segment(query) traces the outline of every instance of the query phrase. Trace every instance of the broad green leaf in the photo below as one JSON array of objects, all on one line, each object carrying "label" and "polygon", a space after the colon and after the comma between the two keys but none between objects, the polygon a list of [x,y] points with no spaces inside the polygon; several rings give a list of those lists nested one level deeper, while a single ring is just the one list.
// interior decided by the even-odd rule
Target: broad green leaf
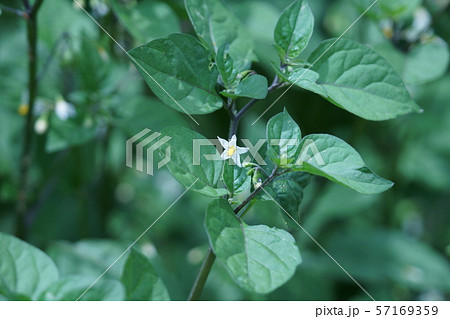
[{"label": "broad green leaf", "polygon": [[243,223],[234,213],[230,205],[224,198],[212,201],[207,210],[205,225],[211,245],[217,257],[224,265],[234,280],[243,288],[256,293],[268,293],[282,285],[291,278],[297,267],[302,261],[294,238],[284,230],[268,227],[264,225],[250,226]]},{"label": "broad green leaf", "polygon": [[235,98],[240,97],[244,97],[256,99],[263,99],[267,96],[268,90],[268,84],[267,80],[264,76],[258,75],[253,75],[245,78],[240,82],[234,90],[229,90],[221,92],[222,95],[229,97]]},{"label": "broad green leaf", "polygon": [[238,19],[218,0],[185,0],[186,9],[191,22],[194,27],[197,34],[207,45],[213,52],[217,52],[220,47],[226,43],[230,43],[229,52],[236,65],[236,68],[240,71],[248,69],[251,62],[256,59],[253,53],[253,45],[250,38]]},{"label": "broad green leaf", "polygon": [[297,67],[289,66],[282,70],[276,65],[272,65],[277,74],[281,80],[297,86],[304,89],[326,97],[327,95],[326,90],[320,85],[316,83],[319,78],[319,74],[303,66]]},{"label": "broad green leaf", "polygon": [[58,279],[58,271],[52,260],[43,252],[37,248],[19,239],[7,234],[0,233],[0,295],[4,292],[10,293],[14,295],[19,295],[26,296],[32,299],[36,299],[42,291]]},{"label": "broad green leaf", "polygon": [[368,47],[348,39],[342,38],[333,45],[334,39],[323,41],[308,59],[316,62],[313,67],[320,77],[317,83],[322,85],[326,90],[327,94],[326,98],[331,102],[344,109],[365,119],[377,121],[391,119],[412,112],[417,112],[421,110],[412,99],[399,76],[384,58]]},{"label": "broad green leaf", "polygon": [[281,206],[280,213],[285,221],[289,228],[298,229],[298,226],[292,219],[299,221],[299,210],[303,197],[303,189],[309,184],[310,174],[303,172],[289,172],[278,177],[265,188],[267,193],[262,192],[262,199],[271,201],[274,200]]},{"label": "broad green leaf", "polygon": [[158,276],[148,258],[136,250],[132,249],[126,261],[121,280],[126,290],[126,296],[127,300],[148,301],[153,301],[170,300],[168,292],[163,282]]},{"label": "broad green leaf", "polygon": [[248,175],[245,168],[230,164],[229,161],[225,161],[223,173],[223,180],[226,186],[232,197],[237,194],[241,193],[250,187],[251,183],[251,176]]},{"label": "broad green leaf", "polygon": [[288,64],[300,54],[306,47],[313,33],[314,21],[313,15],[307,3],[302,0],[297,0],[284,10],[279,19],[275,29],[274,36],[277,51],[283,64]]},{"label": "broad green leaf", "polygon": [[445,74],[449,64],[450,57],[448,45],[440,38],[435,38],[429,42],[417,45],[407,54],[403,75],[404,83],[415,85],[425,83],[439,78]]},{"label": "broad green leaf", "polygon": [[[76,301],[96,279],[96,277],[79,275],[65,277],[54,283],[49,287],[40,295],[39,300],[46,301]],[[103,279],[94,284],[80,299],[80,301],[121,301],[125,299],[125,290],[120,281],[108,279]]]},{"label": "broad green leaf", "polygon": [[172,174],[180,183],[186,187],[190,186],[198,179],[191,189],[205,195],[214,197],[226,195],[228,192],[222,188],[217,188],[217,184],[222,172],[222,161],[216,159],[214,160],[205,158],[205,155],[213,156],[218,154],[217,150],[213,144],[203,136],[193,131],[183,127],[170,127],[165,129],[161,132],[163,136],[167,136],[172,138],[159,149],[162,154],[166,154],[168,148],[170,148],[171,158],[167,165],[168,168]]},{"label": "broad green leaf", "polygon": [[129,51],[131,59],[157,97],[161,99],[165,104],[180,112],[192,114],[208,114],[222,108],[222,101],[215,91],[215,87],[218,77],[218,73],[215,67],[211,66],[209,54],[196,38],[185,34],[174,34],[153,41]]},{"label": "broad green leaf", "polygon": [[300,150],[296,163],[301,171],[305,171],[315,175],[322,176],[364,194],[371,194],[380,193],[387,190],[393,186],[392,182],[382,178],[373,173],[365,164],[358,152],[348,144],[342,140],[334,136],[325,134],[313,134],[304,137],[299,146]]},{"label": "broad green leaf", "polygon": [[268,151],[267,154],[276,164],[284,166],[293,162],[297,158],[298,148],[302,137],[300,128],[290,115],[285,108],[284,111],[276,115],[269,120],[267,124],[266,133]]},{"label": "broad green leaf", "polygon": [[234,62],[232,58],[229,53],[229,44],[227,43],[220,47],[216,55],[216,61],[218,70],[225,87],[227,89],[236,87],[239,82],[237,78],[239,71],[235,67]]},{"label": "broad green leaf", "polygon": [[[65,277],[73,275],[82,275],[96,278],[115,261],[126,249],[129,244],[110,240],[91,239],[89,240],[83,240],[75,243],[61,242],[54,243],[49,247],[47,251],[49,255],[54,261],[58,268],[61,277]],[[115,264],[102,278],[111,279],[119,279],[121,275],[125,260],[125,258],[121,258]]]},{"label": "broad green leaf", "polygon": [[166,36],[172,33],[180,32],[179,22],[175,13],[168,4],[162,2],[151,0],[147,0],[136,2],[129,2],[124,4],[119,0],[111,0],[112,8],[114,12],[125,27],[136,40],[142,44],[161,37]]}]

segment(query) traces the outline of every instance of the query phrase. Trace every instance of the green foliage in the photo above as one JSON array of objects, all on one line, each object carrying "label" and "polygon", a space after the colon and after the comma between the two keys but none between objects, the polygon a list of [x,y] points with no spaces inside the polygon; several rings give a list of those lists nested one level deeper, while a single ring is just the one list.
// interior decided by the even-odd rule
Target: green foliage
[{"label": "green foliage", "polygon": [[120,0],[111,0],[112,8],[124,26],[136,40],[138,42],[142,44],[161,37],[174,33],[180,32],[180,28],[178,24],[178,18],[168,4],[158,1],[148,0],[137,2],[131,2],[123,5]]},{"label": "green foliage", "polygon": [[152,301],[157,300],[163,301],[164,300],[170,300],[167,290],[163,283],[156,273],[147,257],[146,257],[136,250],[132,249],[125,264],[121,280],[126,290],[127,300],[139,300],[143,301],[148,300]]},{"label": "green foliage", "polygon": [[359,154],[352,147],[342,140],[334,136],[323,134],[314,134],[305,136],[299,146],[301,150],[298,158],[295,164],[299,166],[299,169],[315,175],[322,176],[364,194],[373,194],[385,191],[393,186],[393,183],[377,176],[367,167]]},{"label": "green foliage", "polygon": [[230,88],[235,88],[239,82],[238,76],[239,70],[235,66],[233,58],[230,56],[229,49],[230,47],[228,43],[224,43],[219,49],[216,55],[216,62],[218,70],[225,88],[229,89]]},{"label": "green foliage", "polygon": [[43,252],[27,243],[7,234],[0,233],[0,295],[11,300],[19,299],[35,299],[47,288],[58,279],[58,271],[52,260]]},{"label": "green foliage", "polygon": [[[171,160],[167,165],[171,173],[180,183],[186,187],[192,186],[192,190],[199,192],[205,195],[215,197],[227,194],[226,189],[216,187],[222,172],[222,162],[215,160],[209,160],[203,155],[215,155],[217,151],[213,144],[205,139],[201,134],[183,127],[170,127],[162,130],[162,135],[172,138],[159,149],[162,154],[166,154],[166,151],[169,147],[175,151],[171,156]],[[202,141],[203,143],[195,153],[193,153],[194,145],[195,141]]]},{"label": "green foliage", "polygon": [[442,39],[436,38],[428,42],[416,45],[407,55],[403,73],[403,78],[406,84],[416,85],[425,83],[439,78],[444,75],[450,60],[450,55],[448,46]]},{"label": "green foliage", "polygon": [[290,172],[275,179],[266,189],[267,193],[262,195],[262,199],[269,201],[276,201],[279,206],[279,211],[289,229],[297,229],[299,224],[295,223],[300,221],[300,208],[304,195],[304,189],[309,184],[310,176],[308,173],[302,172]]},{"label": "green foliage", "polygon": [[240,167],[236,165],[231,165],[229,161],[224,162],[223,175],[223,180],[229,192],[231,197],[232,197],[243,192],[249,188],[251,184],[251,177],[244,168]]},{"label": "green foliage", "polygon": [[222,199],[212,201],[207,210],[205,224],[210,242],[217,256],[233,278],[241,287],[259,293],[267,293],[277,288],[288,280],[293,274],[296,268],[302,261],[293,237],[286,231],[261,225],[255,226],[248,226],[236,217],[230,205]]},{"label": "green foliage", "polygon": [[299,142],[302,138],[300,129],[296,122],[293,120],[285,109],[283,112],[276,115],[269,120],[267,124],[266,135],[268,142],[268,154],[276,164],[285,166],[293,161],[297,158]]},{"label": "green foliage", "polygon": [[274,36],[276,47],[282,63],[286,65],[291,64],[300,54],[304,50],[308,44],[313,32],[314,22],[314,17],[307,3],[302,0],[296,0],[287,8],[283,12],[280,17],[276,26]]},{"label": "green foliage", "polygon": [[222,45],[229,43],[229,53],[231,57],[235,62],[237,70],[242,71],[247,69],[250,65],[251,61],[255,60],[252,41],[248,37],[247,32],[242,26],[238,19],[225,7],[221,3],[219,0],[185,0],[186,9],[191,22],[194,27],[196,32],[200,38],[213,52],[217,52]]},{"label": "green foliage", "polygon": [[[77,275],[66,277],[56,282],[51,285],[39,296],[39,300],[44,301],[72,301],[77,300],[96,279],[95,277],[89,277]],[[118,280],[107,279],[97,283],[80,298],[80,301],[119,301],[124,300],[125,293],[124,288]]]},{"label": "green foliage", "polygon": [[391,119],[412,112],[420,111],[420,109],[410,96],[401,79],[390,65],[374,51],[366,46],[347,39],[343,38],[330,47],[336,41],[332,39],[322,42],[309,58],[310,61],[317,61],[312,68],[320,75],[318,82],[326,91],[325,98],[340,107],[365,119],[377,121]]},{"label": "green foliage", "polygon": [[258,99],[263,99],[267,96],[268,90],[268,85],[267,80],[264,76],[258,75],[250,75],[242,80],[237,86],[236,89],[229,93],[229,92],[225,91],[221,92],[222,95],[233,98],[244,97]]},{"label": "green foliage", "polygon": [[[393,1],[391,0],[379,0],[367,14],[377,19],[390,18],[396,18],[394,19],[403,18],[406,16],[411,14],[422,2],[422,0],[397,0]],[[363,11],[373,4],[373,1],[369,0],[352,0],[361,12]]]},{"label": "green foliage", "polygon": [[289,66],[281,70],[279,67],[274,67],[277,74],[282,80],[291,84],[304,89],[326,97],[327,93],[326,89],[321,85],[316,82],[319,78],[319,74],[309,68],[302,66],[297,66],[293,67]]},{"label": "green foliage", "polygon": [[180,112],[186,112],[190,114],[207,114],[213,112],[222,107],[222,101],[214,91],[218,76],[216,68],[210,64],[210,56],[204,48],[194,37],[183,34],[173,34],[164,38],[158,39],[134,49],[129,52],[132,61],[153,91],[164,103]]},{"label": "green foliage", "polygon": [[[330,253],[340,254],[344,256],[346,261],[343,265],[346,269],[362,279],[373,281],[384,280],[382,281],[390,280],[407,287],[415,288],[422,287],[432,287],[449,291],[450,287],[450,268],[449,263],[424,244],[399,233],[375,229],[368,232],[357,231],[347,234],[337,234],[330,239]],[[368,267],[361,268],[360,264],[362,260],[368,260]],[[352,247],[351,251],[343,252],[343,247]]]},{"label": "green foliage", "polygon": [[[359,19],[373,0],[255,1],[186,0],[182,1],[120,0],[83,2],[84,8],[104,29],[98,28],[81,9],[67,1],[46,0],[35,15],[38,27],[36,38],[33,23],[4,11],[1,16],[0,113],[0,300],[182,300],[192,288],[194,299],[229,300],[359,300],[367,297],[315,244],[319,243],[378,300],[409,300],[448,299],[448,205],[450,145],[444,134],[450,130],[448,24],[450,19],[444,5],[435,1],[380,0]],[[125,166],[125,141],[144,129],[162,133],[157,140],[146,146],[147,165],[156,165],[152,178]],[[233,136],[221,157],[209,137]],[[215,254],[220,265],[200,267],[209,245],[209,262]],[[165,212],[164,218],[143,237],[142,232]],[[207,286],[195,280],[198,269]],[[211,199],[203,222],[200,213]],[[355,115],[330,108],[331,103]],[[241,146],[259,145],[245,153]],[[28,242],[6,234],[14,233]]]}]

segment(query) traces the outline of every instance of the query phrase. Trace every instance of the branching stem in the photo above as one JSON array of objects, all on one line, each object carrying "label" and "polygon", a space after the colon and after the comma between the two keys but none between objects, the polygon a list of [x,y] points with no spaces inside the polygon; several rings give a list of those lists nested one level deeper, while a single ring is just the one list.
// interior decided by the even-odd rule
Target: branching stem
[{"label": "branching stem", "polygon": [[[205,284],[213,265],[216,257],[211,247],[210,246],[198,274],[190,293],[188,300],[191,301],[199,300]],[[257,188],[237,207],[234,209],[234,213],[239,217],[242,217],[243,213],[247,211],[242,209],[252,201],[261,190],[278,176],[281,174],[277,169],[274,169],[271,175]]]},{"label": "branching stem", "polygon": [[[258,99],[252,99],[236,114],[232,113],[232,116],[230,116],[231,120],[230,129],[230,136],[235,135],[237,131],[238,126],[241,119],[253,105],[254,105],[259,101],[261,100]],[[284,84],[279,82],[279,79],[276,75],[272,83],[268,89],[268,93],[269,93],[282,86]]]},{"label": "branching stem", "polygon": [[[197,276],[188,298],[189,301],[199,300],[207,279],[213,265],[216,257],[211,247],[210,246]],[[237,114],[235,110],[236,105],[234,100],[230,99],[229,98],[225,107],[230,117],[230,123],[229,138],[236,134],[240,119],[244,116],[249,109],[260,100],[256,99],[250,100]],[[259,192],[275,178],[283,173],[279,171],[275,168],[265,181],[250,194],[239,206],[234,209],[234,213],[240,218],[247,211],[242,209],[253,200]],[[282,86],[284,84],[279,82],[278,76],[276,76],[268,90],[269,93],[274,90]]]}]

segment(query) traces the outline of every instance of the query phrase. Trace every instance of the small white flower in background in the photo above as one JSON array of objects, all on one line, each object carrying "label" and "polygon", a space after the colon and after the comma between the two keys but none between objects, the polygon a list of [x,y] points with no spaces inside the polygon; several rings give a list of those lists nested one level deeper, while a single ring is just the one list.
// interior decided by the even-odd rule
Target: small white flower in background
[{"label": "small white flower in background", "polygon": [[231,158],[234,162],[234,163],[240,167],[242,167],[240,159],[240,155],[246,153],[248,150],[248,148],[242,147],[237,146],[236,144],[237,140],[236,135],[233,135],[230,141],[228,141],[219,137],[218,138],[219,141],[224,148],[224,152],[221,155],[221,159],[224,160],[229,159]]},{"label": "small white flower in background", "polygon": [[39,117],[35,123],[35,124],[34,128],[36,133],[40,135],[44,134],[47,131],[48,127],[48,122],[46,117]]},{"label": "small white flower in background", "polygon": [[414,19],[412,25],[405,32],[405,36],[408,41],[413,42],[419,39],[423,33],[427,31],[430,27],[432,20],[431,14],[423,7],[419,7],[414,13]]},{"label": "small white flower in background", "polygon": [[416,10],[414,14],[413,28],[419,32],[423,32],[430,27],[432,20],[431,14],[424,8],[421,7],[417,9]]},{"label": "small white flower in background", "polygon": [[64,121],[75,116],[76,115],[76,111],[73,105],[69,103],[60,97],[56,102],[55,108],[55,112],[58,118]]}]

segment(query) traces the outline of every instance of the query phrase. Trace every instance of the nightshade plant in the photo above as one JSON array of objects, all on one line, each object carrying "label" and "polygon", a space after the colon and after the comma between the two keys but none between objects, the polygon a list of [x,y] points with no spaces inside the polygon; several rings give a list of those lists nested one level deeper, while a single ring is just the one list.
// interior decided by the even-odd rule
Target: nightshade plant
[{"label": "nightshade plant", "polygon": [[[273,63],[275,78],[271,81],[251,69],[256,59],[250,38],[236,17],[218,0],[185,0],[186,11],[197,35],[174,33],[151,41],[128,52],[128,56],[142,75],[154,94],[167,106],[189,116],[209,114],[224,108],[229,116],[230,124],[227,141],[221,139],[221,144],[227,146],[223,161],[208,161],[204,155],[215,154],[216,148],[212,142],[199,148],[201,154],[193,154],[194,140],[207,140],[200,133],[182,126],[164,128],[160,138],[167,136],[171,138],[160,150],[163,155],[170,146],[172,155],[168,167],[171,174],[186,188],[212,198],[207,208],[204,223],[210,247],[192,287],[188,300],[199,300],[215,258],[222,263],[232,278],[240,287],[254,293],[267,294],[281,286],[291,278],[302,261],[301,253],[292,235],[287,231],[266,225],[248,225],[243,218],[255,201],[274,201],[289,228],[300,228],[299,212],[304,190],[308,185],[311,175],[321,176],[363,194],[378,194],[392,187],[392,182],[378,176],[369,169],[357,151],[340,138],[326,134],[303,135],[299,126],[285,109],[267,121],[265,141],[260,153],[266,164],[262,164],[252,156],[240,166],[240,160],[248,156],[240,146],[239,125],[241,120],[255,104],[277,89],[284,95],[293,85],[315,93],[337,106],[366,120],[378,121],[392,119],[408,113],[421,111],[408,92],[401,78],[386,60],[369,47],[344,37],[324,41],[304,60],[302,53],[307,47],[313,32],[314,17],[306,1],[297,0],[283,11],[274,30],[274,47],[280,60]],[[79,298],[103,300],[114,298],[133,300],[169,300],[169,293],[147,258],[133,248],[128,255],[119,281],[105,279],[87,289],[96,278],[76,277],[59,279],[58,271],[50,258],[36,248],[8,235],[0,234],[0,263],[0,299],[47,300],[74,300]],[[112,9],[139,41],[144,42],[160,34],[146,34],[147,29],[134,25],[133,20],[116,1],[112,1]],[[30,66],[30,106],[36,98],[36,65],[33,61]],[[28,21],[31,32],[36,32],[36,20]],[[32,280],[15,276],[23,272],[29,273]],[[30,53],[36,55],[36,42],[31,42]],[[141,10],[151,8],[152,4],[146,1]],[[27,127],[32,125],[32,114],[27,119]],[[35,8],[36,14],[42,1],[37,0]],[[200,164],[193,164],[196,155],[200,157]],[[167,21],[167,28],[171,29],[171,21]],[[24,155],[30,151],[25,146]]]},{"label": "nightshade plant", "polygon": [[[176,33],[150,42],[130,51],[130,58],[155,94],[166,104],[178,111],[190,114],[208,114],[224,107],[230,116],[229,139],[236,135],[240,120],[253,105],[276,89],[295,85],[318,94],[332,103],[367,120],[388,120],[420,109],[411,98],[401,79],[385,59],[366,46],[345,38],[327,40],[320,44],[305,61],[299,57],[308,44],[313,31],[313,15],[307,3],[299,0],[292,3],[281,15],[274,31],[274,46],[279,56],[280,62],[272,64],[277,75],[269,86],[266,78],[251,69],[251,64],[255,59],[251,43],[236,18],[217,0],[185,0],[186,9],[198,37]],[[168,165],[169,170],[180,183],[206,196],[214,197],[206,211],[205,227],[211,245],[188,299],[195,300],[199,298],[212,265],[217,257],[238,285],[247,290],[258,293],[269,293],[289,280],[301,262],[301,256],[293,237],[284,230],[262,225],[247,225],[243,218],[248,207],[256,200],[275,200],[288,224],[297,226],[299,206],[310,175],[319,175],[363,194],[376,194],[387,190],[394,184],[374,174],[350,145],[337,137],[325,134],[315,134],[302,137],[300,128],[285,109],[267,122],[265,154],[267,165],[246,162],[243,168],[228,161],[207,161],[203,155],[214,153],[214,144],[201,148],[201,165],[193,165],[193,139],[206,139],[195,131],[182,127],[168,127],[161,134],[172,138],[161,150],[171,146],[172,158]],[[308,152],[307,143],[312,143],[322,158],[323,164]],[[241,99],[251,99],[239,110],[236,102]],[[295,139],[295,144],[282,144]],[[237,150],[230,149],[230,157]],[[279,140],[279,144],[268,142]],[[241,197],[247,191],[247,196]]]}]

